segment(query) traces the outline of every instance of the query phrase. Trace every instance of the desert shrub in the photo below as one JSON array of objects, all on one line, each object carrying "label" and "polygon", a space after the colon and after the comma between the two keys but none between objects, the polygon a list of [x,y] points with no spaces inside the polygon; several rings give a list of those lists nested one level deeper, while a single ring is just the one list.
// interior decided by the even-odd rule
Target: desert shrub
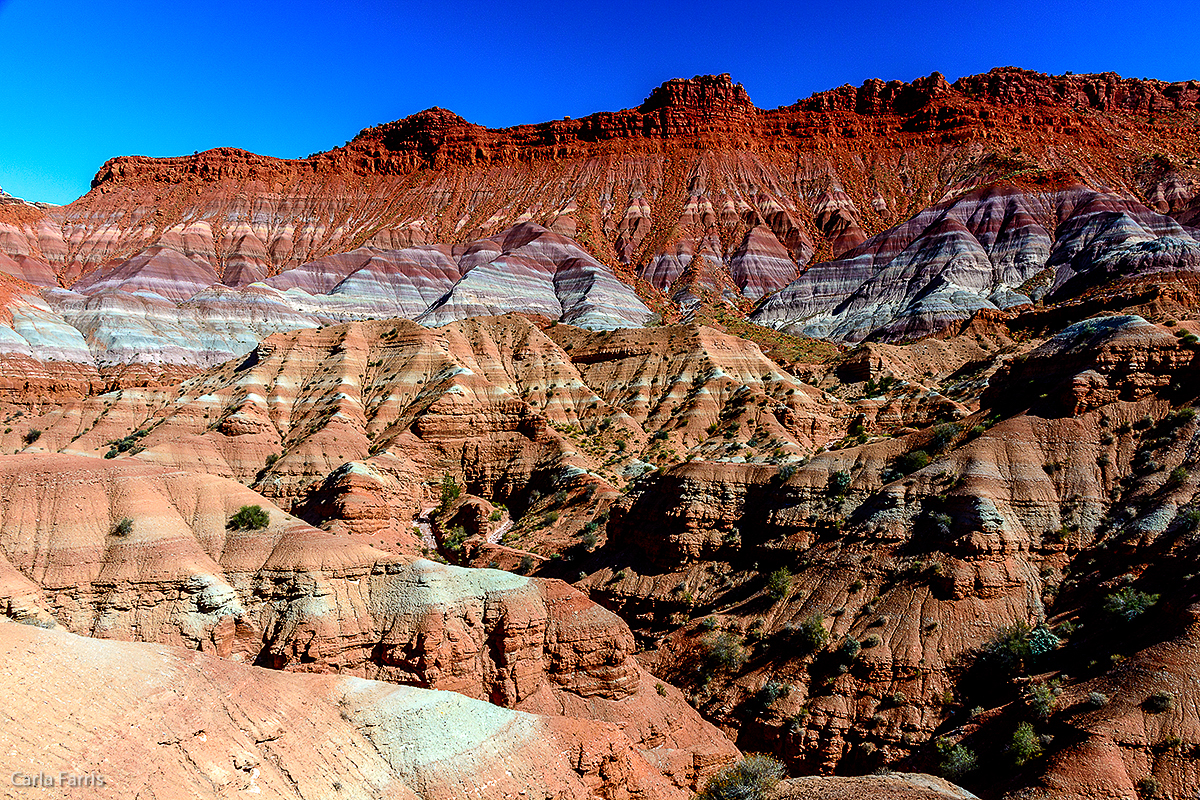
[{"label": "desert shrub", "polygon": [[441,482],[440,510],[445,511],[450,505],[455,500],[461,495],[461,488],[452,475],[445,474]]},{"label": "desert shrub", "polygon": [[270,521],[268,512],[259,505],[243,505],[229,520],[228,527],[235,529],[262,529],[267,527]]},{"label": "desert shrub", "polygon": [[1013,734],[1007,749],[1014,766],[1020,767],[1040,757],[1043,752],[1041,742],[1032,725],[1027,722],[1022,722],[1017,727]]},{"label": "desert shrub", "polygon": [[876,634],[870,634],[862,639],[861,646],[864,649],[874,648],[882,644],[882,640],[880,636]]},{"label": "desert shrub", "polygon": [[746,710],[752,719],[758,719],[768,716],[772,708],[779,700],[787,697],[790,693],[791,686],[770,679],[745,702]]},{"label": "desert shrub", "polygon": [[280,457],[279,453],[269,453],[265,460],[265,468],[269,469],[277,463]]},{"label": "desert shrub", "polygon": [[1136,788],[1140,797],[1145,798],[1152,798],[1156,796],[1160,789],[1160,785],[1157,779],[1152,776],[1148,776],[1138,781]]},{"label": "desert shrub", "polygon": [[1167,488],[1177,488],[1183,485],[1189,477],[1189,471],[1184,466],[1178,466],[1171,471],[1166,482]]},{"label": "desert shrub", "polygon": [[922,450],[914,450],[899,456],[894,460],[892,466],[893,470],[902,475],[907,475],[925,467],[932,461],[928,453]]},{"label": "desert shrub", "polygon": [[1033,628],[1023,623],[1019,623],[1003,629],[981,649],[976,665],[992,680],[1000,682],[1024,671],[1029,661],[1050,652],[1061,644],[1061,639],[1047,628],[1040,626]]},{"label": "desert shrub", "polygon": [[445,531],[443,535],[443,544],[446,549],[453,553],[458,553],[462,551],[464,543],[468,537],[467,532],[463,526],[454,526]]},{"label": "desert shrub", "polygon": [[953,519],[949,514],[942,512],[933,512],[928,515],[930,529],[939,537],[943,539],[947,538],[952,534]]},{"label": "desert shrub", "polygon": [[1158,690],[1153,693],[1144,700],[1143,706],[1148,713],[1163,713],[1171,710],[1174,705],[1174,696],[1169,692],[1165,690]]},{"label": "desert shrub", "polygon": [[743,648],[737,638],[728,632],[716,632],[706,637],[701,641],[699,651],[700,660],[703,671],[710,673],[715,672],[729,672],[737,669],[742,665],[745,656]]},{"label": "desert shrub", "polygon": [[1027,688],[1024,694],[1024,701],[1033,714],[1042,719],[1048,718],[1053,713],[1057,700],[1051,688],[1044,684],[1037,684]]},{"label": "desert shrub", "polygon": [[946,739],[942,738],[937,740],[936,747],[939,757],[939,771],[941,775],[952,781],[958,782],[976,770],[978,763],[977,756],[973,751],[961,744],[955,744]]},{"label": "desert shrub", "polygon": [[781,567],[769,573],[764,589],[767,596],[774,601],[778,602],[786,597],[790,593],[792,582],[792,575],[790,571],[787,567]]},{"label": "desert shrub", "polygon": [[36,429],[31,429],[22,437],[23,441],[27,446],[31,445],[41,437],[43,431]]},{"label": "desert shrub", "polygon": [[663,683],[660,682],[656,684],[655,688],[658,695],[663,697],[667,696],[667,689]]},{"label": "desert shrub", "polygon": [[834,496],[841,496],[845,494],[849,487],[852,479],[850,473],[846,471],[836,471],[830,475],[827,485],[827,494]]},{"label": "desert shrub", "polygon": [[802,622],[794,629],[793,640],[800,649],[805,652],[814,652],[822,648],[828,640],[828,632],[824,625],[824,617],[818,613],[810,616]]},{"label": "desert shrub", "polygon": [[698,630],[702,632],[710,632],[714,630],[718,627],[718,623],[716,617],[709,616],[700,621],[697,627]]},{"label": "desert shrub", "polygon": [[701,792],[697,796],[697,800],[764,800],[786,774],[783,764],[770,756],[757,754],[746,757],[740,762],[724,769],[708,780]]},{"label": "desert shrub", "polygon": [[496,508],[491,511],[488,518],[490,522],[495,522],[501,520],[503,515],[500,509]]},{"label": "desert shrub", "polygon": [[1093,691],[1088,694],[1086,700],[1087,705],[1093,708],[1100,708],[1106,706],[1110,701],[1109,697],[1102,693],[1097,691]]},{"label": "desert shrub", "polygon": [[534,569],[534,558],[530,555],[524,555],[520,561],[517,570],[520,574],[528,574]]},{"label": "desert shrub", "polygon": [[586,549],[590,551],[598,544],[598,538],[595,533],[589,533],[591,532],[583,534],[580,538],[580,544]]},{"label": "desert shrub", "polygon": [[1180,510],[1177,516],[1178,524],[1186,531],[1194,531],[1200,528],[1200,508],[1192,507],[1187,507]]},{"label": "desert shrub", "polygon": [[122,537],[130,535],[133,529],[133,521],[130,517],[125,517],[116,524],[112,531],[112,535]]},{"label": "desert shrub", "polygon": [[864,583],[861,579],[857,579],[849,585],[848,590],[851,593],[856,593],[864,588]]},{"label": "desert shrub", "polygon": [[1045,626],[1039,625],[1028,634],[1027,640],[1030,654],[1035,657],[1041,656],[1054,650],[1061,644],[1061,638]]},{"label": "desert shrub", "polygon": [[1024,660],[1032,655],[1029,643],[1030,627],[1021,622],[1010,627],[1002,629],[980,650],[979,663],[984,667],[1008,677],[1017,673],[1021,668]]},{"label": "desert shrub", "polygon": [[802,729],[811,713],[806,708],[802,708],[787,719],[782,727],[783,731],[789,735],[793,734]]},{"label": "desert shrub", "polygon": [[837,652],[840,659],[843,663],[849,663],[856,659],[860,653],[863,645],[856,639],[848,635],[839,646]]},{"label": "desert shrub", "polygon": [[1104,599],[1103,608],[1106,614],[1127,622],[1132,621],[1150,609],[1160,599],[1158,594],[1150,594],[1136,590],[1131,586],[1126,586],[1115,592],[1110,594]]},{"label": "desert shrub", "polygon": [[934,451],[939,453],[943,451],[952,444],[961,432],[962,426],[956,423],[945,423],[935,427],[930,442],[930,446]]}]

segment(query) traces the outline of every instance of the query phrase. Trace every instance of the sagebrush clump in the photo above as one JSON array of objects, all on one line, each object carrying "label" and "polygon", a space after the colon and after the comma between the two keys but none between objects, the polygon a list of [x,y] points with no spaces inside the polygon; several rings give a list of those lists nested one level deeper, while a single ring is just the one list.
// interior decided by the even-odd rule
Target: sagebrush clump
[{"label": "sagebrush clump", "polygon": [[697,796],[697,800],[763,800],[786,774],[783,764],[777,760],[767,755],[756,754],[747,757],[740,762],[721,771],[711,778]]},{"label": "sagebrush clump", "polygon": [[229,520],[228,527],[235,529],[264,529],[270,524],[270,518],[268,512],[259,505],[243,505]]}]

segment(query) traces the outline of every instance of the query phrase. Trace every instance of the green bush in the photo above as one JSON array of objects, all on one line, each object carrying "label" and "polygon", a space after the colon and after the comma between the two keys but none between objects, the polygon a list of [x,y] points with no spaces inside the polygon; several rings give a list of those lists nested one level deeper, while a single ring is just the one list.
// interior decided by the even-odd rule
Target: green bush
[{"label": "green bush", "polygon": [[270,522],[269,513],[259,505],[243,505],[229,520],[228,527],[235,529],[262,529],[267,527]]},{"label": "green bush", "polygon": [[41,437],[42,433],[41,429],[31,429],[22,437],[23,441],[27,446],[31,445]]},{"label": "green bush", "polygon": [[846,471],[836,471],[830,475],[827,485],[827,494],[834,496],[841,496],[845,494],[851,483],[852,479],[850,473]]},{"label": "green bush", "polygon": [[746,710],[752,719],[760,719],[769,715],[772,708],[779,700],[787,697],[790,693],[791,687],[787,684],[770,680],[746,701]]},{"label": "green bush", "polygon": [[112,531],[112,535],[122,537],[130,535],[133,529],[133,519],[126,517],[115,525]]},{"label": "green bush", "polygon": [[914,450],[899,456],[895,459],[892,466],[895,471],[902,475],[907,475],[925,467],[931,462],[931,458],[928,453],[922,450]]},{"label": "green bush", "polygon": [[1094,691],[1089,693],[1086,699],[1087,705],[1093,708],[1100,708],[1106,706],[1110,701],[1109,697],[1102,693],[1097,691]]},{"label": "green bush", "polygon": [[792,573],[785,567],[780,567],[769,574],[764,590],[769,598],[777,602],[785,598],[790,593],[792,582]]},{"label": "green bush", "polygon": [[783,764],[770,756],[757,754],[746,757],[740,762],[721,771],[711,778],[697,796],[697,800],[764,800],[786,774]]},{"label": "green bush", "polygon": [[441,481],[440,511],[445,511],[450,505],[455,500],[461,495],[461,488],[453,477],[446,473]]},{"label": "green bush", "polygon": [[1189,476],[1189,472],[1184,466],[1179,466],[1172,470],[1168,477],[1166,484],[1168,488],[1179,488],[1185,483]]},{"label": "green bush", "polygon": [[1050,717],[1054,710],[1057,700],[1051,688],[1044,684],[1037,684],[1027,688],[1024,694],[1024,702],[1036,716],[1043,719]]},{"label": "green bush", "polygon": [[824,647],[828,640],[829,635],[824,625],[825,618],[818,613],[810,616],[794,629],[794,641],[801,650],[807,653],[815,652]]},{"label": "green bush", "polygon": [[991,668],[1005,677],[1010,677],[1020,671],[1026,659],[1032,655],[1029,639],[1032,629],[1024,623],[1019,623],[1003,629],[981,649],[979,660],[982,665]]},{"label": "green bush", "polygon": [[518,565],[517,571],[522,574],[528,574],[533,570],[535,562],[534,558],[530,555],[524,555]]},{"label": "green bush", "polygon": [[1027,722],[1022,722],[1017,727],[1013,734],[1008,748],[1008,752],[1015,767],[1020,767],[1040,757],[1043,753],[1041,742],[1032,725]]},{"label": "green bush", "polygon": [[931,448],[936,452],[941,453],[952,444],[961,432],[962,426],[956,423],[945,423],[935,427],[930,442]]},{"label": "green bush", "polygon": [[940,757],[939,762],[939,772],[946,778],[952,781],[959,782],[977,769],[978,763],[976,753],[961,744],[955,744],[943,738],[936,741],[936,748]]},{"label": "green bush", "polygon": [[463,526],[453,526],[444,532],[442,538],[444,547],[449,551],[456,554],[461,552],[465,542],[468,537],[468,533]]},{"label": "green bush", "polygon": [[743,648],[737,638],[728,632],[718,632],[705,637],[700,644],[699,653],[702,669],[705,673],[724,672],[734,671],[742,665],[745,656]]},{"label": "green bush", "polygon": [[1159,594],[1150,594],[1135,590],[1132,586],[1126,586],[1116,592],[1108,595],[1105,599],[1103,606],[1104,612],[1123,621],[1130,622],[1143,614],[1159,601]]}]

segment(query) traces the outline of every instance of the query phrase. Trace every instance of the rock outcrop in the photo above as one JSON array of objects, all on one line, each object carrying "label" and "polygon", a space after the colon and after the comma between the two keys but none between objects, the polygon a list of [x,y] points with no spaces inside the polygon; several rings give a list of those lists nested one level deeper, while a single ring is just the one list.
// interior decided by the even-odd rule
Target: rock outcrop
[{"label": "rock outcrop", "polygon": [[[244,793],[283,798],[332,798],[350,795],[407,798],[449,798],[484,790],[497,796],[541,795],[582,800],[617,796],[683,800],[689,793],[663,775],[655,752],[635,744],[618,725],[514,711],[452,693],[331,675],[298,675],[246,666],[178,648],[81,638],[68,633],[0,621],[0,650],[6,666],[6,703],[0,714],[0,762],[15,791],[80,787],[107,797],[226,797]],[[64,682],[72,686],[71,711],[56,711]],[[52,730],[56,747],[43,747]]]},{"label": "rock outcrop", "polygon": [[[1194,774],[1184,761],[1156,758],[1154,752],[1188,752],[1195,734],[1187,712],[1171,714],[1175,700],[1190,695],[1191,672],[1184,668],[1192,643],[1195,412],[1188,406],[1200,395],[1194,335],[1189,325],[1162,326],[1128,316],[1085,321],[999,367],[975,415],[898,438],[824,453],[794,467],[683,464],[642,480],[610,511],[604,566],[580,582],[595,598],[622,615],[649,649],[642,660],[687,688],[702,711],[737,732],[739,747],[774,750],[803,772],[858,772],[898,763],[929,769],[947,759],[932,741],[936,734],[978,752],[978,772],[966,784],[1014,794],[1044,786],[1045,796],[1132,795],[1133,787],[1154,785],[1192,792]],[[1049,758],[1018,772],[1002,758],[1017,721],[1032,720]],[[1041,713],[1029,692],[1039,684],[1050,701]],[[1156,686],[1171,697],[1147,701]]]},{"label": "rock outcrop", "polygon": [[[495,570],[469,570],[394,556],[313,529],[286,515],[246,488],[225,479],[136,464],[57,455],[0,457],[4,525],[0,532],[3,604],[7,617],[96,637],[185,646],[232,660],[295,672],[330,672],[454,692],[505,707],[622,725],[641,750],[653,751],[658,768],[680,787],[689,786],[737,754],[730,743],[690,709],[676,689],[658,688],[633,657],[633,638],[620,619],[561,582],[535,580]],[[264,529],[233,528],[228,523],[235,511],[257,499],[271,517]]]},{"label": "rock outcrop", "polygon": [[759,324],[852,342],[864,339],[909,340],[942,333],[978,313],[1020,310],[1042,300],[1064,300],[1117,280],[1153,282],[1178,272],[1195,276],[1200,263],[1200,242],[1171,217],[1150,210],[1140,203],[1076,186],[1050,191],[1001,184],[974,191],[927,209],[905,223],[874,237],[835,260],[816,265],[758,307],[751,318]]}]

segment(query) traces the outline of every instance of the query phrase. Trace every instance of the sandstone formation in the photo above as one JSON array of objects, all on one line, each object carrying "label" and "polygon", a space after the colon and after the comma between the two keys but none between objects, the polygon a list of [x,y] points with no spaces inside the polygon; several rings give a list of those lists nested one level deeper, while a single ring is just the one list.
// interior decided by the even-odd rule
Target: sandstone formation
[{"label": "sandstone formation", "polygon": [[271,519],[265,530],[231,529],[226,523],[238,508],[261,498],[241,485],[219,478],[124,462],[55,455],[24,455],[0,459],[4,527],[0,533],[2,608],[18,620],[100,638],[139,641],[199,649],[230,660],[298,672],[332,672],[454,692],[508,708],[621,725],[658,771],[678,787],[688,787],[737,754],[729,743],[690,709],[676,689],[659,689],[633,658],[631,634],[620,620],[561,582],[535,580],[494,570],[466,570],[425,561],[399,558],[316,531],[266,503]]},{"label": "sandstone formation", "polygon": [[[773,749],[801,772],[871,770],[882,764],[939,765],[934,737],[949,730],[979,754],[980,772],[966,785],[1012,791],[1041,786],[1047,796],[1133,796],[1135,786],[1154,785],[1185,793],[1195,790],[1191,762],[1155,757],[1166,741],[1171,752],[1189,752],[1194,734],[1187,717],[1127,715],[1158,687],[1176,699],[1191,695],[1186,660],[1192,641],[1191,579],[1194,413],[1170,410],[1200,393],[1190,337],[1132,316],[1082,322],[999,368],[973,416],[894,439],[824,453],[782,472],[770,466],[687,464],[644,480],[610,511],[606,566],[581,581],[595,598],[624,616],[649,648],[642,661],[690,689],[701,710],[735,732],[742,749]],[[1009,735],[1029,707],[1012,701],[1029,685],[1059,686],[1058,713],[1034,723],[1052,738],[1044,765],[1015,772],[1002,761]],[[984,683],[967,666],[1011,630],[1042,631],[1050,650],[1023,657],[1043,673],[1010,684],[1005,674]],[[1160,624],[1114,643],[1106,614],[1123,590],[1162,593]],[[1104,696],[1104,707],[1081,716],[1092,690]],[[1001,709],[971,722],[970,707]],[[788,568],[779,582],[764,580],[777,567]],[[1122,645],[1130,659],[1107,656]]]},{"label": "sandstone formation", "polygon": [[542,330],[524,317],[512,316],[468,319],[433,330],[401,320],[357,323],[269,336],[253,352],[174,387],[130,389],[60,406],[26,418],[0,437],[6,446],[21,450],[28,429],[43,430],[37,449],[155,462],[245,481],[282,505],[387,550],[417,555],[411,524],[420,511],[436,504],[435,489],[423,485],[451,475],[473,494],[526,511],[533,489],[545,495],[589,482],[601,489],[622,485],[640,472],[695,456],[718,460],[773,462],[807,453],[826,441],[842,437],[853,416],[850,407],[793,378],[751,343],[696,325],[597,333],[562,324]]},{"label": "sandstone formation", "polygon": [[752,317],[758,323],[819,336],[855,341],[866,338],[913,339],[938,333],[982,310],[1005,311],[1025,309],[1037,301],[1067,298],[1118,279],[1160,280],[1172,273],[1195,273],[1200,263],[1200,241],[1171,217],[1153,211],[1138,202],[1072,185],[1052,192],[995,183],[931,207],[906,222],[871,239],[835,260],[817,265],[761,305]]},{"label": "sandstone formation", "polygon": [[620,282],[632,285],[657,312],[675,320],[714,305],[744,312],[752,301],[792,284],[759,311],[759,320],[854,341],[870,335],[897,340],[941,331],[983,309],[1018,309],[1044,295],[1059,300],[1106,281],[1194,270],[1198,258],[1193,234],[1199,157],[1195,144],[1196,84],[1123,79],[1114,75],[1052,76],[1006,68],[948,83],[938,74],[910,83],[875,81],[825,92],[783,108],[761,111],[728,75],[669,81],[636,108],[501,130],[485,129],[438,108],[363,131],[343,148],[286,161],[224,148],[170,160],[123,156],[103,165],[88,196],[60,209],[13,202],[0,206],[0,269],[45,289],[47,301],[86,336],[98,363],[159,360],[206,367],[243,352],[268,332],[368,316],[402,316],[440,323],[474,314],[522,310],[593,327],[639,324],[650,314]]},{"label": "sandstone formation", "polygon": [[[635,109],[491,131],[437,108],[364,131],[340,149],[288,161],[224,149],[173,159],[113,158],[85,197],[60,209],[0,195],[0,613],[8,680],[0,765],[25,770],[24,754],[60,743],[46,769],[77,768],[125,777],[112,796],[444,796],[685,797],[742,751],[774,753],[794,774],[777,797],[970,797],[935,772],[988,798],[1193,796],[1200,789],[1196,599],[1200,268],[1198,85],[1004,69],[950,83],[940,77],[839,88],[776,110],[760,110],[728,75],[668,81]],[[98,700],[68,718],[45,711],[69,679]],[[268,516],[263,528],[230,526],[234,512],[258,504]],[[81,674],[78,664],[129,666]],[[136,695],[150,716],[128,716]]]},{"label": "sandstone formation", "polygon": [[[278,798],[333,798],[338,797],[441,798],[483,792],[496,797],[538,796],[581,799],[603,797],[687,798],[688,792],[663,776],[652,752],[641,749],[616,725],[515,712],[457,694],[332,675],[298,675],[246,666],[179,648],[90,639],[0,621],[0,648],[8,673],[0,735],[1,763],[11,787],[49,774],[58,792],[61,775],[68,774],[65,791],[84,791],[111,798],[158,797],[225,798],[251,793]],[[70,709],[62,710],[62,685],[71,685]],[[19,793],[48,790],[30,783],[35,788],[10,790]],[[56,747],[44,747],[49,736]]]}]

